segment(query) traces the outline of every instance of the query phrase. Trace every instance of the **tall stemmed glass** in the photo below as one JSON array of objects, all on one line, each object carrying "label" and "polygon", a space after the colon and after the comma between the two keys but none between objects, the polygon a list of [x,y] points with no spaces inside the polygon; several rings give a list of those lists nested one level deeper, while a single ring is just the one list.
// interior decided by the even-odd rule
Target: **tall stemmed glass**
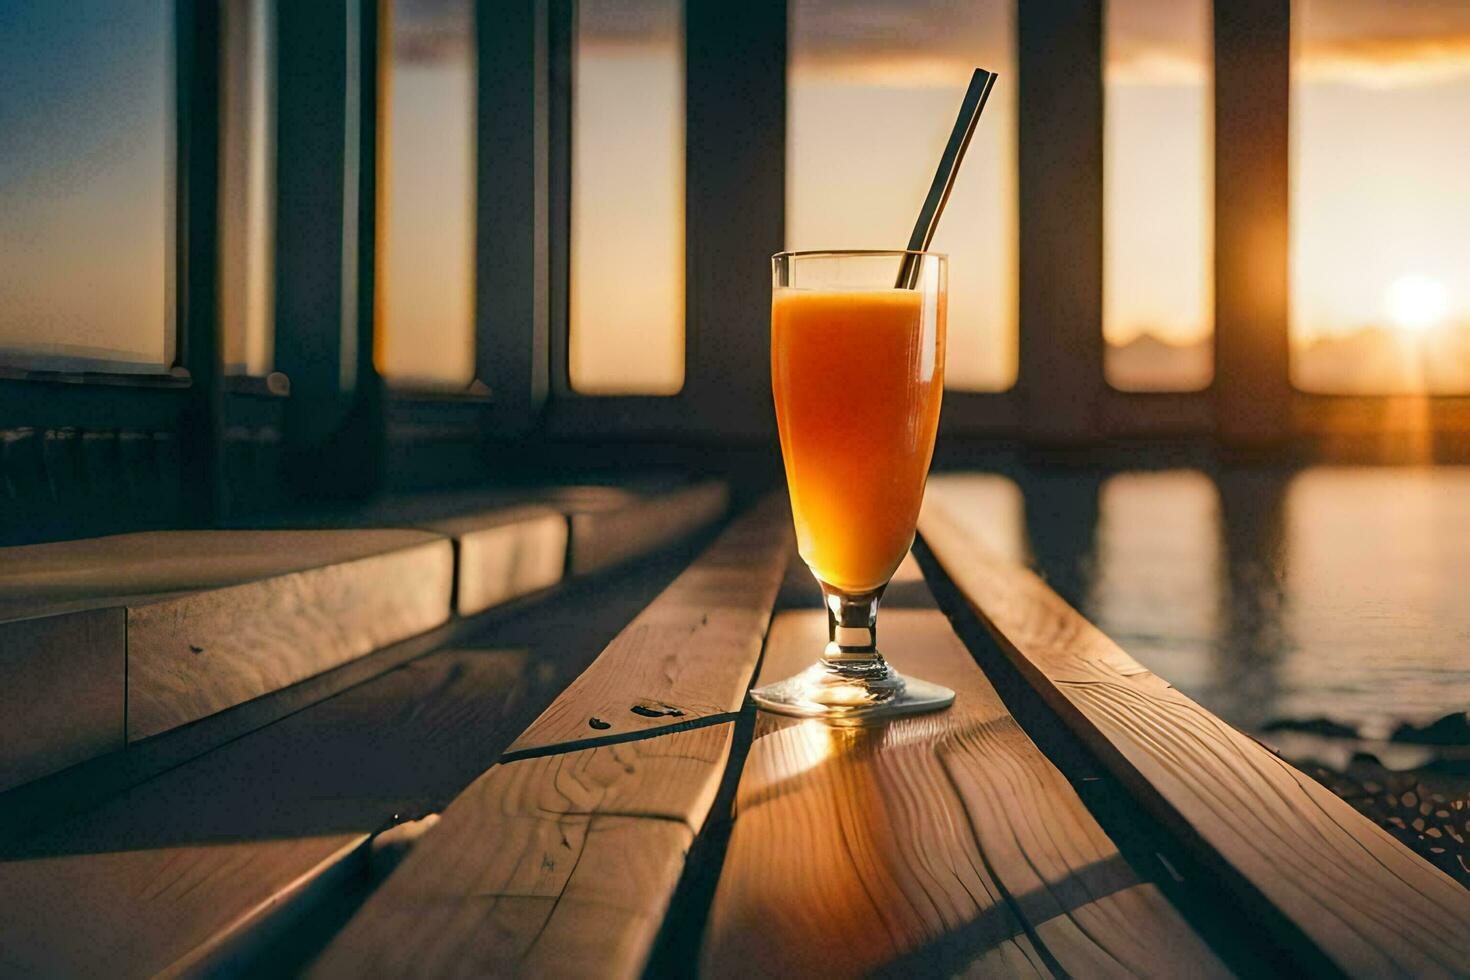
[{"label": "tall stemmed glass", "polygon": [[897,674],[877,649],[877,613],[883,591],[912,544],[936,436],[944,378],[947,261],[943,255],[919,251],[782,252],[773,257],[772,382],[780,439],[799,551],[824,591],[830,640],[813,666],[797,676],[754,690],[753,697],[763,709],[802,716],[867,719],[934,710],[953,703],[953,690]]}]

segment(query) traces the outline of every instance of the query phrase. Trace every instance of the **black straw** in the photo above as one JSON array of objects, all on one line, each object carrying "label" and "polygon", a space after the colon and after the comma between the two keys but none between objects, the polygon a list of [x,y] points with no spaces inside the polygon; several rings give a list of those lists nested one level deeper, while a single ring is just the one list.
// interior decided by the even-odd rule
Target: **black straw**
[{"label": "black straw", "polygon": [[[959,113],[907,246],[910,253],[928,250],[940,217],[950,195],[956,174],[997,76],[993,73],[976,68],[961,105]],[[913,254],[905,254],[896,283],[897,288],[916,288],[920,258]]]}]

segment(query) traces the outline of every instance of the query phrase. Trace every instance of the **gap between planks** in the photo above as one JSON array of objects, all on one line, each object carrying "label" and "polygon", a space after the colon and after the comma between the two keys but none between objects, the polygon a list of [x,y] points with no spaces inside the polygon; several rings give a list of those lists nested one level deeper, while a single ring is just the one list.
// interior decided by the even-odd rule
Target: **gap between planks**
[{"label": "gap between planks", "polygon": [[441,820],[349,922],[312,967],[315,976],[543,973],[635,976],[646,963],[691,846],[711,808],[729,758],[734,722],[758,662],[776,594],[792,549],[790,521],[782,496],[772,495],[737,520],[624,629],[501,758],[446,809]]}]

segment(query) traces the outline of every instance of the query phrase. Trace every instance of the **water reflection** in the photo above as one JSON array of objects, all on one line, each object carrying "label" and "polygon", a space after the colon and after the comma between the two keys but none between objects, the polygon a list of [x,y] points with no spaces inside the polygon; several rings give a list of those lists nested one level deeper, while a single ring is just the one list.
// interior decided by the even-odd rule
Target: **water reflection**
[{"label": "water reflection", "polygon": [[1201,472],[1181,470],[1150,473],[1128,473],[1110,477],[1100,488],[1095,564],[1082,603],[1098,626],[1140,660],[1181,688],[1198,690],[1205,699],[1213,701],[1229,685],[1217,649],[1225,612],[1217,599],[1220,583],[1219,502],[1214,485]]},{"label": "water reflection", "polygon": [[1283,668],[1283,710],[1297,717],[1324,715],[1363,726],[1370,735],[1386,735],[1398,719],[1425,721],[1470,706],[1470,606],[1465,601],[1470,568],[1470,466],[1412,469],[1314,468],[1295,477],[1286,496],[1285,625],[1295,644]]},{"label": "water reflection", "polygon": [[1470,467],[1417,468],[1239,468],[1112,472],[1051,467],[1019,468],[1014,482],[998,476],[945,474],[931,481],[930,494],[992,548],[1029,563],[1060,593],[1147,667],[1240,728],[1258,732],[1276,727],[1321,729],[1320,718],[1371,741],[1386,739],[1403,721],[1421,725],[1470,706],[1470,604],[1463,601],[1470,574]]},{"label": "water reflection", "polygon": [[1215,649],[1217,685],[1209,694],[1201,692],[1200,700],[1241,727],[1256,728],[1280,716],[1280,666],[1294,647],[1283,627],[1283,612],[1287,600],[1284,587],[1284,497],[1291,474],[1280,469],[1244,469],[1223,471],[1215,476],[1222,523],[1217,535],[1225,552],[1218,563],[1218,595],[1216,601],[1221,626]]}]

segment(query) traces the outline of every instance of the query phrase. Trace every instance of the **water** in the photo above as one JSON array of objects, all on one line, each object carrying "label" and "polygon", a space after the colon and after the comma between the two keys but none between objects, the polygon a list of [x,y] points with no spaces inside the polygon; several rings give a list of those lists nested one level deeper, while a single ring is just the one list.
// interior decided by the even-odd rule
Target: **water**
[{"label": "water", "polygon": [[1170,469],[1146,471],[1013,468],[1007,477],[974,475],[937,477],[932,492],[966,502],[964,517],[1002,549],[1030,561],[1060,593],[1146,666],[1219,715],[1290,750],[1324,719],[1357,738],[1306,746],[1330,764],[1370,742],[1406,766],[1424,761],[1427,749],[1384,744],[1401,723],[1421,725],[1470,707],[1470,467],[1415,468]]}]

